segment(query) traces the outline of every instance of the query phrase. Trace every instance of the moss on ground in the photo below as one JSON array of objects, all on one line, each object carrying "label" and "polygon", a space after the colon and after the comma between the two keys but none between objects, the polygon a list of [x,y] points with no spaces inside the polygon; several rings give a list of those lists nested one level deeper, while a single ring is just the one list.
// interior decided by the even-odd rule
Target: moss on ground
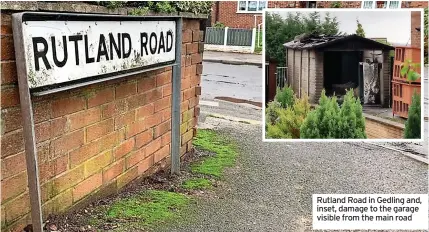
[{"label": "moss on ground", "polygon": [[214,176],[215,177],[221,177],[223,172],[224,168],[234,166],[237,154],[235,146],[230,141],[211,130],[203,130],[199,129],[196,138],[194,138],[193,144],[198,148],[216,153],[215,155],[204,159],[202,161],[191,166],[192,172],[197,173]]},{"label": "moss on ground", "polygon": [[203,178],[195,178],[187,180],[182,184],[182,186],[185,190],[186,189],[194,190],[199,189],[207,189],[211,187],[212,185],[210,180]]},{"label": "moss on ground", "polygon": [[150,227],[160,222],[165,222],[180,217],[180,211],[184,209],[190,202],[191,198],[183,194],[164,191],[150,190],[125,199],[120,200],[111,205],[107,212],[107,218],[138,220],[140,225]]}]

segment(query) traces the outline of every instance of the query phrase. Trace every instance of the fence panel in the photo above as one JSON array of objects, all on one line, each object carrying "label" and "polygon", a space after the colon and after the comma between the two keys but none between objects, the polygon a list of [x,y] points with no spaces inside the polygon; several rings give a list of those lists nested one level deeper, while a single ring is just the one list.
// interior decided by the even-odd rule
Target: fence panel
[{"label": "fence panel", "polygon": [[284,87],[286,82],[287,82],[287,67],[277,67],[276,70],[276,86],[282,88]]},{"label": "fence panel", "polygon": [[207,27],[206,30],[205,40],[205,44],[222,45],[224,44],[225,29],[223,28],[219,28]]},{"label": "fence panel", "polygon": [[227,33],[227,45],[238,46],[252,46],[252,30],[246,29],[241,29],[229,28]]}]

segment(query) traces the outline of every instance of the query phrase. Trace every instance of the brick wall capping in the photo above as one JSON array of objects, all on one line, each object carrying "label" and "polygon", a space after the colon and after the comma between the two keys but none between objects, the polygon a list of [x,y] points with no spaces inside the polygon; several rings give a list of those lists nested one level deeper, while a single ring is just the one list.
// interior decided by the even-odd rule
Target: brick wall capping
[{"label": "brick wall capping", "polygon": [[[102,6],[98,6],[85,3],[53,2],[28,2],[9,1],[1,3],[0,10],[5,11],[51,11],[58,12],[81,13],[101,14],[124,15],[128,15],[128,13],[139,8],[127,7],[123,7],[115,9],[110,9],[106,7]],[[201,19],[207,19],[209,15],[205,14],[196,14],[188,12],[179,12],[168,14],[163,13],[149,12],[146,16],[180,16],[184,18]]]},{"label": "brick wall capping", "polygon": [[371,115],[367,114],[368,113],[363,113],[363,117],[364,115],[365,119],[367,119],[379,122],[379,123],[394,127],[404,130],[405,129],[405,125],[401,123],[396,122],[386,119]]}]

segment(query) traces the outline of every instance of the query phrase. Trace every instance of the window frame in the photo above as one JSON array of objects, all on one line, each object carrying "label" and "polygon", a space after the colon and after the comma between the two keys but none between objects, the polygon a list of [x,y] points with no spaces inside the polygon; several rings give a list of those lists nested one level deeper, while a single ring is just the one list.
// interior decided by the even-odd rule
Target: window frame
[{"label": "window frame", "polygon": [[236,13],[261,13],[263,12],[263,8],[262,10],[258,10],[260,9],[260,4],[261,2],[265,2],[266,5],[264,9],[267,9],[269,1],[267,0],[252,0],[257,2],[256,9],[256,11],[250,11],[248,10],[249,2],[252,2],[247,0],[245,1],[244,2],[246,2],[245,9],[246,10],[240,10],[240,2],[242,2],[244,1],[237,0],[237,9]]},{"label": "window frame", "polygon": [[[361,4],[361,8],[364,9],[401,9],[402,3],[402,1],[383,1],[386,2],[386,7],[384,8],[377,8],[377,2],[379,1],[370,0],[372,1],[362,1]],[[372,3],[371,8],[365,8],[365,2],[370,2]],[[393,2],[398,2],[398,7],[394,8],[391,8],[391,6]]]}]

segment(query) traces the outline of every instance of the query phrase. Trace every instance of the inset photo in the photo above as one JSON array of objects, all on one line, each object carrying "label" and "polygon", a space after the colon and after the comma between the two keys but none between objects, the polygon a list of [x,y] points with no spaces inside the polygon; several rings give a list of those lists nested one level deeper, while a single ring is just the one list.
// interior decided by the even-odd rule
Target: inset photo
[{"label": "inset photo", "polygon": [[265,101],[263,116],[264,126],[263,141],[305,140],[338,141],[344,140],[405,141],[421,141],[426,127],[423,119],[424,85],[428,83],[424,68],[422,28],[423,9],[372,10],[368,9],[269,9],[264,11],[263,40],[265,44],[263,53],[265,57],[263,92]]}]

